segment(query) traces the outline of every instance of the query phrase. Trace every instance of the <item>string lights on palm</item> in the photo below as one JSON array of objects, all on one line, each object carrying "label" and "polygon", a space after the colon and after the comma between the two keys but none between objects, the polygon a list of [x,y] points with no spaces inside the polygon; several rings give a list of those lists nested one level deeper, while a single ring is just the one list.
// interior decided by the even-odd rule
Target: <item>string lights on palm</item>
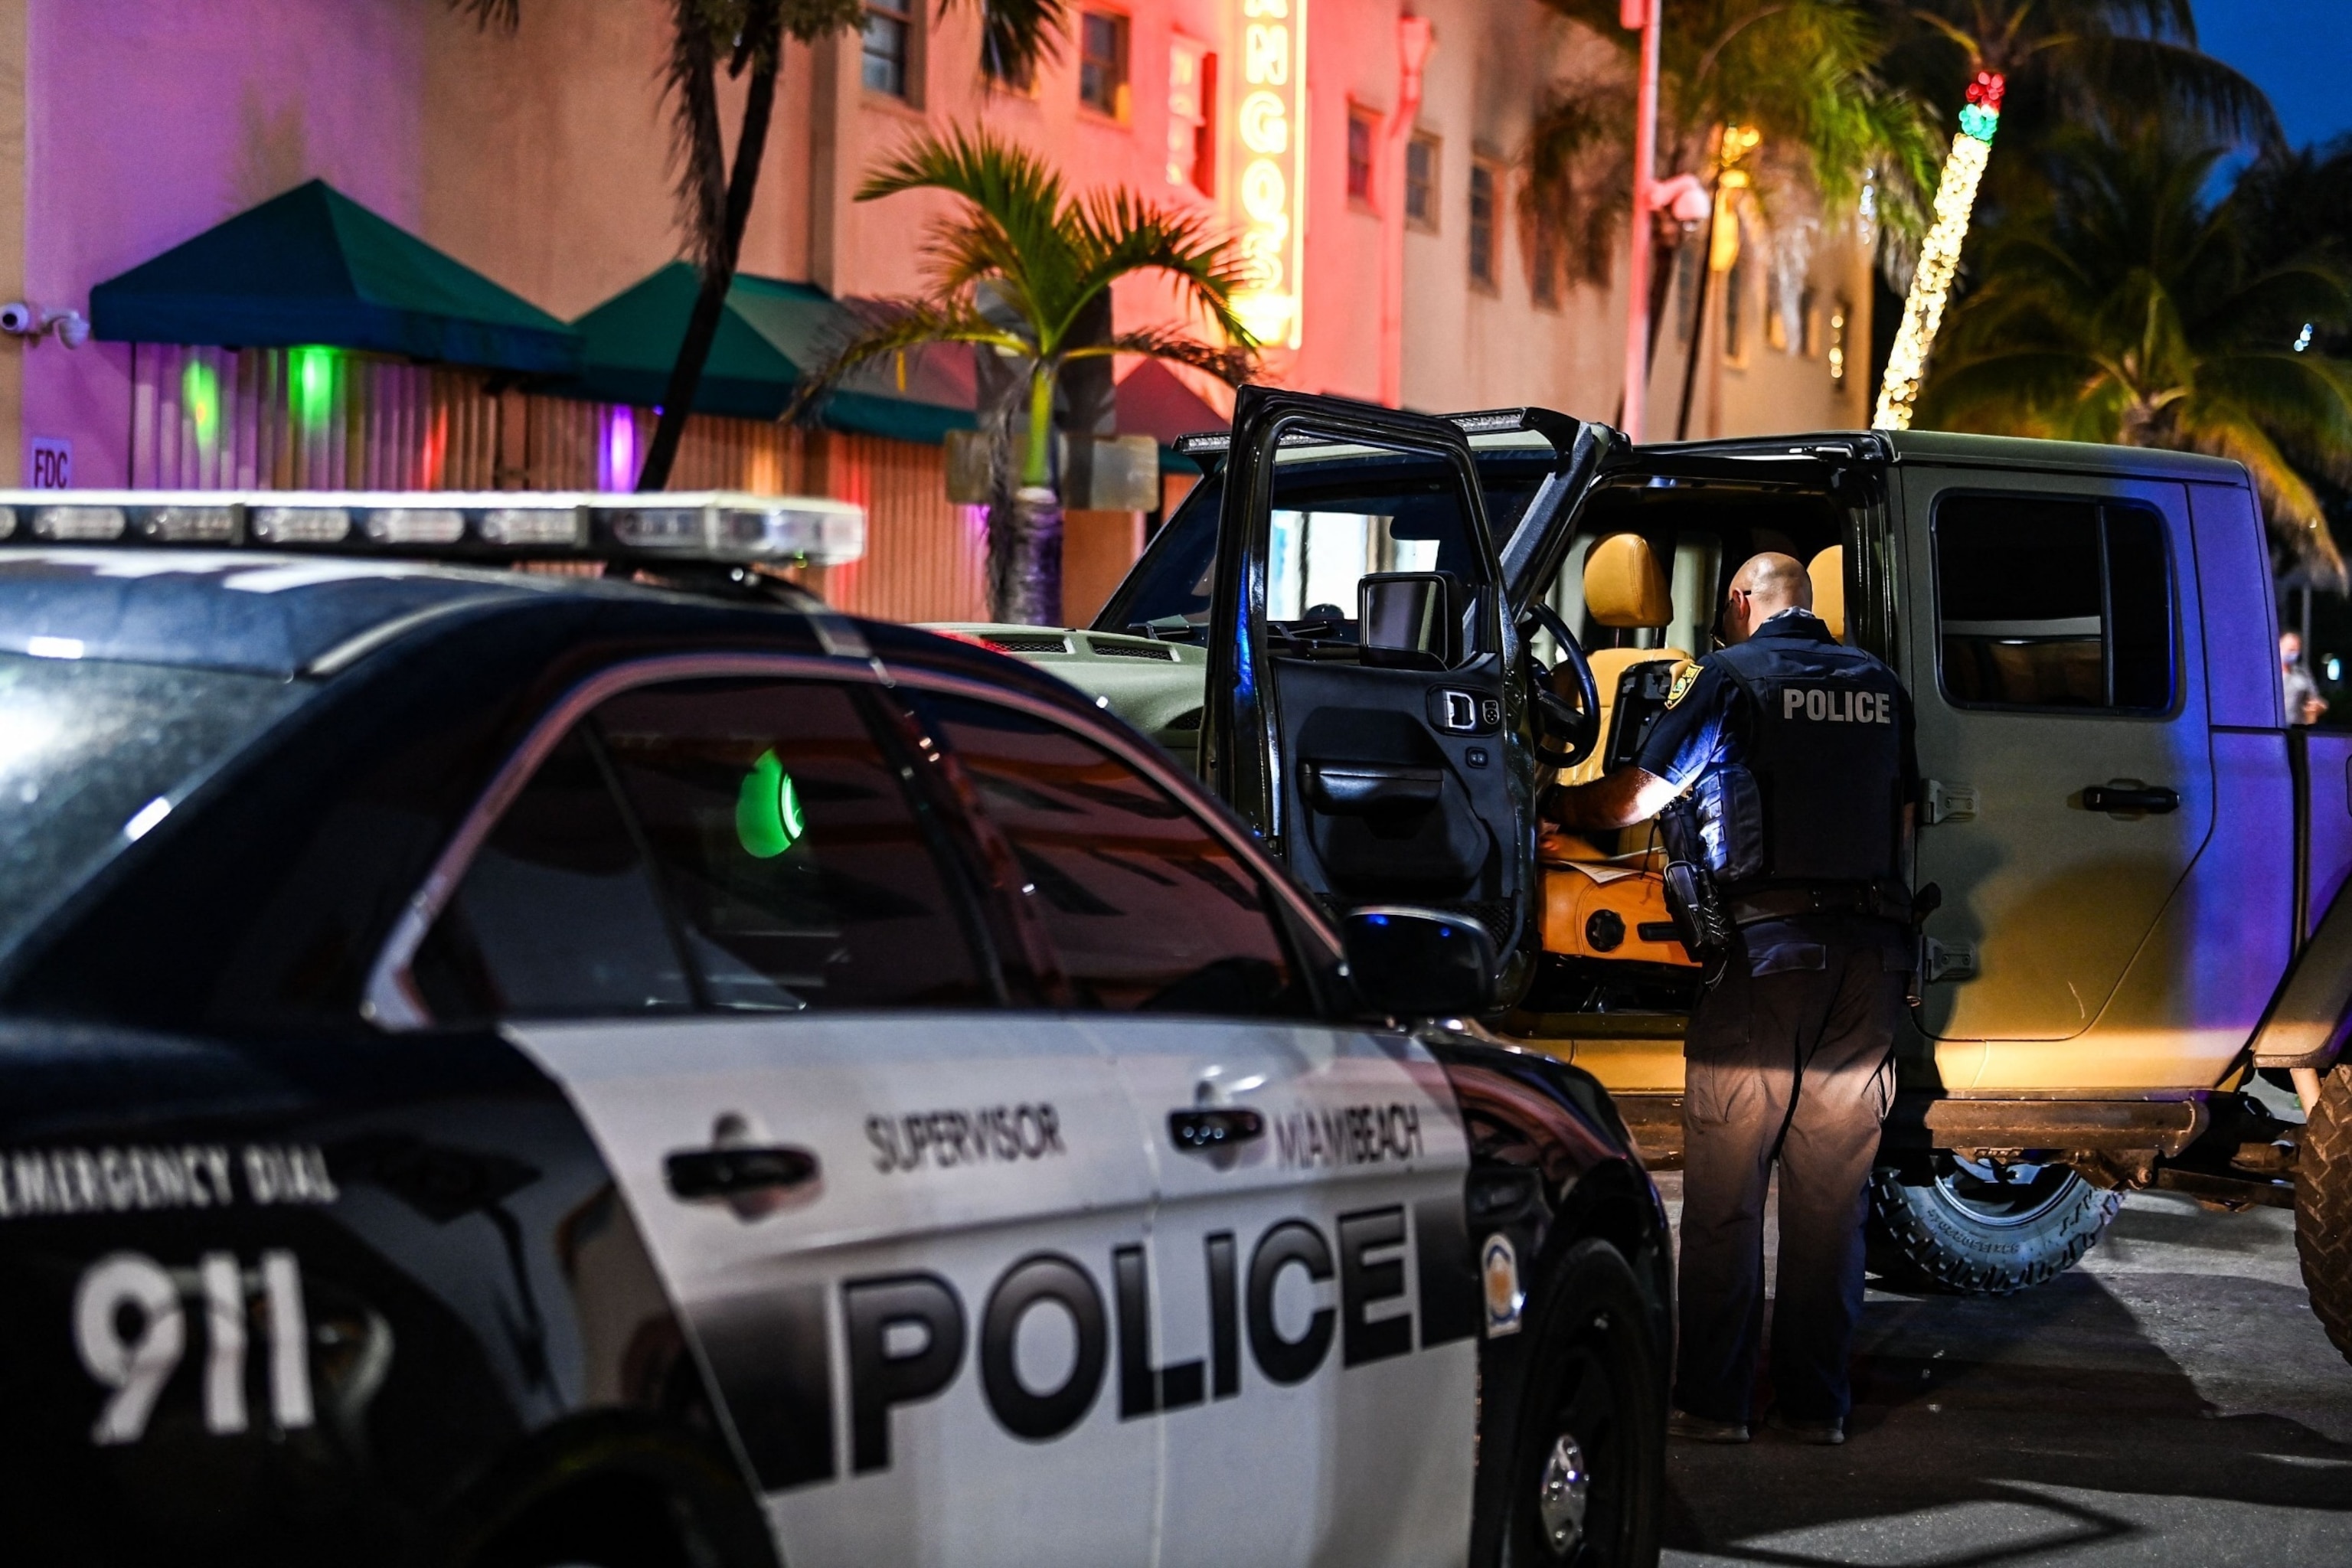
[{"label": "string lights on palm", "polygon": [[1890,355],[1873,422],[1874,429],[1908,430],[1926,367],[1944,312],[2000,117],[2006,79],[1999,73],[1980,72],[1968,88],[1956,135],[1940,178],[1934,205],[1934,224],[1923,246],[1899,330]]}]

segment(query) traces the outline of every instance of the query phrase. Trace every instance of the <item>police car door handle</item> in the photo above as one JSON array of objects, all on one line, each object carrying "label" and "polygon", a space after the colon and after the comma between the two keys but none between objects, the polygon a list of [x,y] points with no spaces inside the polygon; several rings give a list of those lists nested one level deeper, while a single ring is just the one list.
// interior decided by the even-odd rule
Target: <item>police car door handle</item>
[{"label": "police car door handle", "polygon": [[1210,1152],[1264,1136],[1265,1120],[1259,1111],[1244,1108],[1212,1108],[1171,1111],[1168,1121],[1171,1141],[1181,1150],[1191,1152]]},{"label": "police car door handle", "polygon": [[2110,784],[2085,787],[2081,795],[2084,810],[2112,814],[2167,814],[2178,810],[2182,800],[2177,790],[2163,786],[2139,786]]},{"label": "police car door handle", "polygon": [[686,1202],[720,1200],[790,1191],[815,1182],[820,1169],[817,1156],[808,1150],[788,1146],[730,1146],[671,1152],[665,1161],[666,1182],[674,1195]]}]

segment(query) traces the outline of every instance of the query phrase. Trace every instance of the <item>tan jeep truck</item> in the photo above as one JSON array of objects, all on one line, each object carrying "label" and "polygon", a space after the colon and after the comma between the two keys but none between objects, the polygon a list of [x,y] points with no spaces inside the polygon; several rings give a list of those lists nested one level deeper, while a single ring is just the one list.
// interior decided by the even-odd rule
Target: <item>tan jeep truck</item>
[{"label": "tan jeep truck", "polygon": [[[1874,1267],[1962,1292],[2003,1293],[2047,1279],[2081,1258],[2132,1189],[2158,1185],[2225,1205],[2292,1205],[2315,1310],[2352,1356],[2352,1065],[2336,1067],[2352,991],[2352,738],[2286,726],[2274,658],[2274,599],[2263,523],[2244,471],[2235,463],[2148,450],[1942,435],[1857,433],[1634,447],[1609,428],[1533,408],[1437,418],[1251,387],[1228,434],[1190,439],[1207,472],[1089,628],[953,627],[1055,670],[1181,753],[1334,906],[1403,901],[1475,915],[1496,939],[1505,1007],[1490,1026],[1595,1074],[1658,1165],[1679,1157],[1682,1031],[1700,982],[1664,909],[1655,833],[1645,824],[1600,842],[1540,831],[1534,803],[1555,776],[1587,777],[1632,755],[1681,660],[1704,652],[1728,574],[1761,549],[1809,562],[1820,610],[1843,637],[1885,658],[1914,694],[1922,774],[1917,880],[1941,892],[1920,932],[1922,979],[1870,1205]],[[2275,1120],[2246,1089],[2259,1072],[2300,1092],[2309,1123]]]}]

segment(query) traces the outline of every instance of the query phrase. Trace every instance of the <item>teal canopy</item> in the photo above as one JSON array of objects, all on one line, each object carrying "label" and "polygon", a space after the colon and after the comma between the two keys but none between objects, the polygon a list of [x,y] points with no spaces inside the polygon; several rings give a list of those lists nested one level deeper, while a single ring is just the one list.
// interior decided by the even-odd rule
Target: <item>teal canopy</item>
[{"label": "teal canopy", "polygon": [[[785,410],[803,375],[856,327],[856,318],[840,301],[811,285],[740,273],[733,280],[693,405],[698,413],[771,420]],[[696,270],[683,261],[670,263],[573,322],[583,342],[579,373],[562,388],[595,400],[651,406],[661,403],[698,289]],[[896,363],[871,366],[829,395],[817,412],[828,428],[936,445],[950,431],[975,426],[970,354],[957,346],[940,345],[908,353],[903,391]]]},{"label": "teal canopy", "polygon": [[316,179],[224,222],[91,290],[92,323],[96,336],[111,341],[266,347],[315,344],[410,356],[415,359],[527,373],[565,373],[578,364],[578,339],[572,328]]}]

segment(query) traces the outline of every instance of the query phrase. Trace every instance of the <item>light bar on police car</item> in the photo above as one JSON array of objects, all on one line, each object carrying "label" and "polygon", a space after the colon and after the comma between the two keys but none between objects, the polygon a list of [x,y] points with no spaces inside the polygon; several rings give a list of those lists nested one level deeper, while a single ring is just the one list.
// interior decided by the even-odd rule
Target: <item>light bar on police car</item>
[{"label": "light bar on police car", "polygon": [[866,552],[866,512],[860,505],[824,498],[782,498],[719,491],[639,494],[589,492],[50,490],[0,490],[0,545],[114,544],[228,547],[489,560],[633,557],[738,563],[801,562],[829,566],[856,561]]}]

